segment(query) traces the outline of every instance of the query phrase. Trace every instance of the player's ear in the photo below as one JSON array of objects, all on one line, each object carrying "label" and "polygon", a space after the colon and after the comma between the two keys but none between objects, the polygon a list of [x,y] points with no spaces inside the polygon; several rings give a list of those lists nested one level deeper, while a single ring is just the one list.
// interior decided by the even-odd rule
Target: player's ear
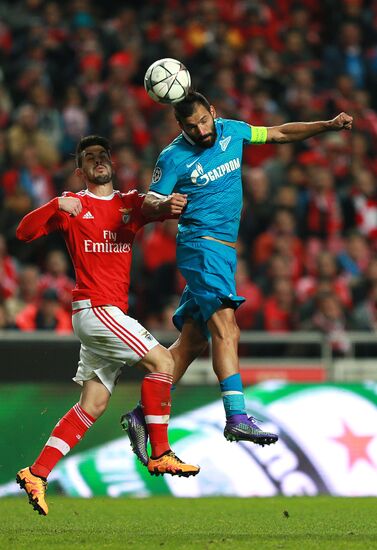
[{"label": "player's ear", "polygon": [[81,168],[76,168],[74,172],[77,177],[82,178],[84,176],[83,172]]},{"label": "player's ear", "polygon": [[214,106],[212,104],[210,107],[210,112],[213,118],[216,118],[216,111]]}]

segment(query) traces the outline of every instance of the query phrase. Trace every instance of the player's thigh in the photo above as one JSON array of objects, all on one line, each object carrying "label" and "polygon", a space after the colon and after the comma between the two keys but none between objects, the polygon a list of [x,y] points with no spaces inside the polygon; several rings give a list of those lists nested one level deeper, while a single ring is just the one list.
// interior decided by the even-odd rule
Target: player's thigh
[{"label": "player's thigh", "polygon": [[119,308],[110,306],[102,306],[85,309],[77,313],[73,317],[73,325],[74,331],[84,346],[99,358],[103,358],[107,362],[118,362],[122,364],[133,365],[137,363],[147,355],[154,347],[158,346],[157,340],[136,320],[123,313]]},{"label": "player's thigh", "polygon": [[102,384],[106,387],[108,391],[111,395],[119,379],[124,362],[118,360],[108,359],[93,352],[82,343],[81,343],[79,360],[76,374],[73,380],[77,383],[82,386],[88,381],[98,378]]}]

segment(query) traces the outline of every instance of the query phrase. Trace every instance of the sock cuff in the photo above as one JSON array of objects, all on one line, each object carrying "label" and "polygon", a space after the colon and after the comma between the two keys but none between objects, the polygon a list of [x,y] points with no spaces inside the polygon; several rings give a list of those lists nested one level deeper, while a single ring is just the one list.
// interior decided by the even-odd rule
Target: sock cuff
[{"label": "sock cuff", "polygon": [[243,393],[243,389],[242,380],[239,372],[235,374],[230,376],[220,382],[220,387],[222,392],[226,392],[233,391]]},{"label": "sock cuff", "polygon": [[150,373],[145,376],[144,380],[156,381],[166,383],[170,385],[172,385],[173,377],[173,375],[171,374],[159,372],[154,372],[156,373]]},{"label": "sock cuff", "polygon": [[76,414],[80,421],[88,428],[92,426],[96,419],[93,417],[82,408],[79,403],[76,403],[73,407],[72,409]]}]

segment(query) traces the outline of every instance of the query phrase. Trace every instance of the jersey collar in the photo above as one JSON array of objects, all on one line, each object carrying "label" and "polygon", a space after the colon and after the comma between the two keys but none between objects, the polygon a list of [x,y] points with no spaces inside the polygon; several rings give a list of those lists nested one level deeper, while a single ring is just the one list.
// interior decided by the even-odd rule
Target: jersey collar
[{"label": "jersey collar", "polygon": [[196,145],[195,143],[188,135],[184,130],[181,131],[182,135],[186,140],[187,141],[192,145],[194,146]]},{"label": "jersey collar", "polygon": [[84,193],[85,194],[93,198],[100,200],[110,200],[114,197],[115,193],[115,191],[114,191],[109,195],[100,197],[94,194],[87,189],[86,189]]}]

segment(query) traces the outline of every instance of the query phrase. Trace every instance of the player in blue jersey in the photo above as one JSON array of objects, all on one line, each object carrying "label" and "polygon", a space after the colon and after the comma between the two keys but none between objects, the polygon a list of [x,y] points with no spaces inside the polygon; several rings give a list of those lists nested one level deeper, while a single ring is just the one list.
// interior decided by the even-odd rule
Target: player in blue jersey
[{"label": "player in blue jersey", "polygon": [[[236,258],[236,244],[241,214],[243,194],[241,172],[243,147],[247,145],[260,145],[266,143],[285,143],[299,141],[329,131],[348,130],[352,128],[353,118],[344,112],[329,121],[295,122],[272,127],[256,127],[241,121],[216,118],[215,108],[199,92],[191,92],[185,100],[174,105],[175,115],[182,132],[176,139],[161,152],[155,167],[150,188],[143,205],[145,214],[157,213],[172,195],[181,211],[177,239],[177,266],[187,283],[178,308],[173,317],[174,324],[181,332],[180,338],[170,347],[175,363],[174,383],[180,379],[189,365],[207,346],[207,338],[211,336],[213,368],[219,380],[226,417],[224,436],[229,440],[246,440],[263,445],[277,442],[278,436],[260,429],[253,418],[247,416],[239,368],[238,351],[239,331],[234,312],[246,299],[237,295],[235,284]],[[122,425],[128,431],[133,449],[143,462],[149,458],[146,454],[146,431],[140,406],[122,417]]]}]

